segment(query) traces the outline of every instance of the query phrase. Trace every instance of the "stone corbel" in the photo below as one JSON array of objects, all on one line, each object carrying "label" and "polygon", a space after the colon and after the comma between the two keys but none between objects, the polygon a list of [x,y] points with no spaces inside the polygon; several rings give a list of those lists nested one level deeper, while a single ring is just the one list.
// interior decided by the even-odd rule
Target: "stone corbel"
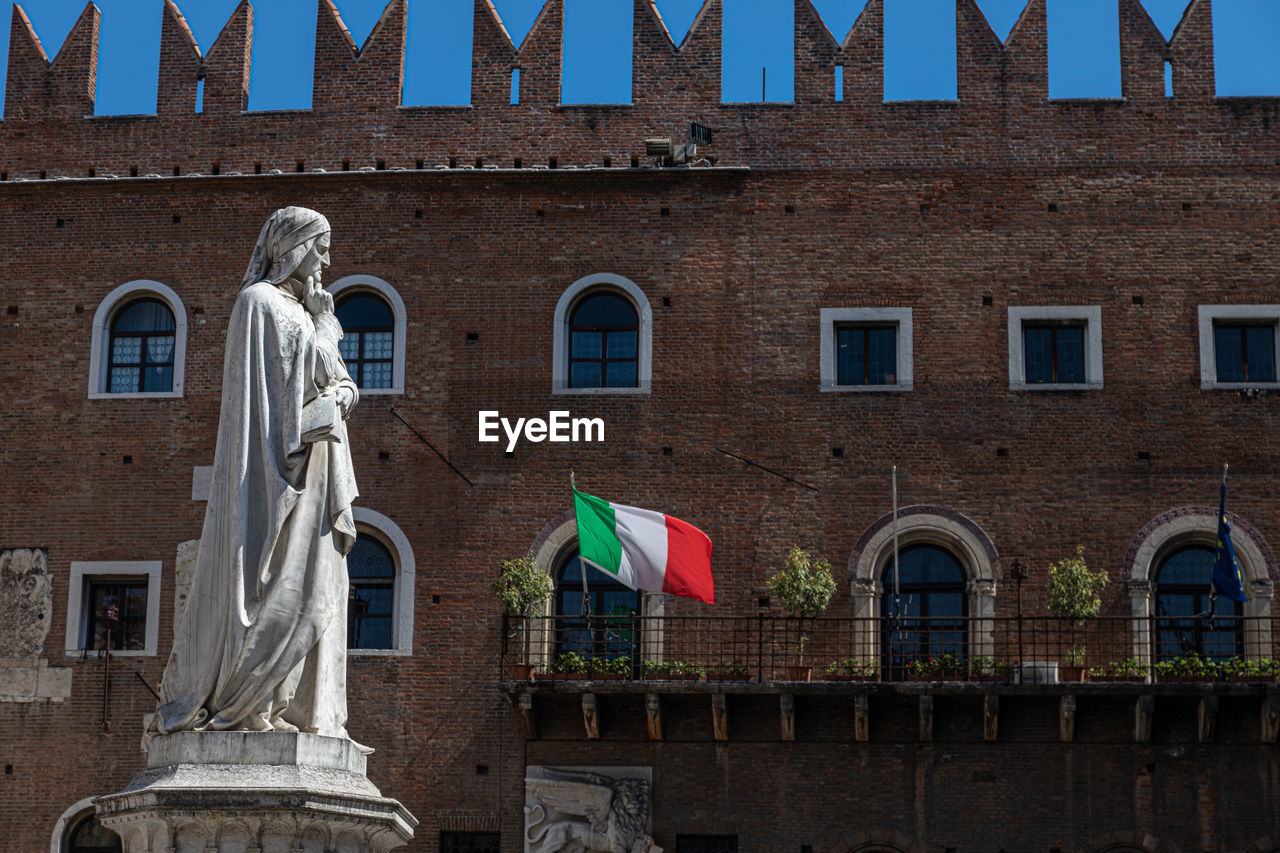
[{"label": "stone corbel", "polygon": [[928,694],[919,695],[918,722],[918,740],[922,742],[931,742],[933,738],[933,696]]},{"label": "stone corbel", "polygon": [[855,729],[855,739],[859,742],[867,742],[869,738],[869,706],[868,697],[864,694],[859,694],[854,697]]},{"label": "stone corbel", "polygon": [[1269,693],[1263,701],[1261,711],[1261,742],[1272,744],[1276,743],[1280,732],[1280,694]]},{"label": "stone corbel", "polygon": [[779,696],[780,704],[781,740],[788,742],[795,742],[795,706],[793,694],[784,693]]},{"label": "stone corbel", "polygon": [[978,578],[973,578],[968,581],[967,586],[967,590],[981,598],[994,598],[997,593],[997,584],[994,579]]},{"label": "stone corbel", "polygon": [[1134,722],[1133,737],[1135,743],[1150,743],[1154,705],[1154,697],[1150,694],[1143,694],[1137,698],[1134,704]]},{"label": "stone corbel", "polygon": [[1218,697],[1214,695],[1206,695],[1201,697],[1198,706],[1197,723],[1198,742],[1203,743],[1209,743],[1213,742],[1218,704]]},{"label": "stone corbel", "polygon": [[996,742],[998,734],[999,702],[999,697],[993,694],[984,696],[983,709],[984,713],[983,722],[984,740],[991,742]]},{"label": "stone corbel", "polygon": [[715,739],[722,742],[728,740],[727,709],[726,696],[722,693],[716,693],[711,695],[714,735]]},{"label": "stone corbel", "polygon": [[1249,599],[1255,599],[1272,600],[1274,597],[1274,582],[1269,579],[1256,579],[1249,582]]},{"label": "stone corbel", "polygon": [[647,726],[650,739],[657,741],[663,739],[661,704],[660,696],[655,693],[647,693],[645,699]]},{"label": "stone corbel", "polygon": [[583,693],[581,701],[584,725],[587,739],[595,740],[600,738],[599,727],[597,697],[592,693]]},{"label": "stone corbel", "polygon": [[850,580],[850,593],[852,597],[873,598],[877,598],[881,595],[883,591],[881,583],[871,578],[854,578]]},{"label": "stone corbel", "polygon": [[537,739],[537,732],[534,709],[534,701],[532,693],[524,692],[518,696],[518,706],[525,738],[531,740]]},{"label": "stone corbel", "polygon": [[1069,743],[1074,740],[1077,700],[1076,695],[1065,695],[1060,698],[1059,718],[1060,742]]}]

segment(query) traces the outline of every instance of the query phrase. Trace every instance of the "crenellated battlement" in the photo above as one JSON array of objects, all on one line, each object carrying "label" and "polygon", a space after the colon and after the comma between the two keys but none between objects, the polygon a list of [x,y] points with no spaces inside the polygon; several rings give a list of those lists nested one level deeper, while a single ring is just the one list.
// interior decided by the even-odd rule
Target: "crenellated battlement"
[{"label": "crenellated battlement", "polygon": [[[1167,163],[1274,164],[1279,148],[1280,98],[1215,98],[1211,0],[1193,0],[1171,39],[1165,40],[1138,0],[1119,0],[1122,99],[1049,100],[1046,0],[1030,0],[1003,43],[973,0],[956,0],[957,98],[953,101],[884,101],[884,0],[869,0],[843,41],[833,38],[810,0],[795,0],[793,103],[721,103],[722,0],[706,0],[682,42],[676,45],[653,0],[633,0],[632,100],[624,105],[561,105],[564,0],[547,0],[521,45],[514,44],[491,0],[474,0],[471,105],[459,107],[402,107],[408,0],[390,0],[363,46],[356,44],[332,0],[318,0],[312,109],[278,112],[247,112],[254,18],[250,0],[241,1],[208,51],[202,51],[174,0],[164,0],[155,115],[93,117],[101,12],[89,2],[55,58],[50,61],[25,13],[16,4],[12,14],[5,118],[0,124],[0,178],[79,177],[103,174],[175,174],[465,166],[534,167],[647,165],[642,138],[654,135],[680,136],[691,120],[716,129],[716,141],[702,152],[716,164],[775,168],[945,166],[1003,161],[1011,165],[1132,164],[1155,158]],[[1172,67],[1172,98],[1165,93],[1165,63]]]}]

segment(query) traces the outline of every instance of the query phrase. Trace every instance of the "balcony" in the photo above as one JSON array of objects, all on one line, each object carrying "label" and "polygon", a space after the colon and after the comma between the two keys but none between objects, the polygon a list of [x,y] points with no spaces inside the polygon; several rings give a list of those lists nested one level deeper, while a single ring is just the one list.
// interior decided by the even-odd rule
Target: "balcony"
[{"label": "balcony", "polygon": [[1280,666],[1271,617],[1103,617],[1069,625],[1049,617],[823,618],[799,620],[761,614],[742,617],[539,617],[505,620],[500,689],[519,710],[527,738],[539,737],[539,716],[581,713],[584,737],[598,739],[603,711],[644,713],[650,740],[663,738],[663,708],[710,708],[715,740],[728,740],[730,705],[759,710],[763,703],[778,715],[781,740],[795,740],[797,707],[852,709],[851,739],[869,740],[873,708],[909,709],[917,717],[916,739],[932,740],[935,696],[949,708],[968,707],[985,740],[997,740],[1001,698],[1008,697],[1020,708],[1055,705],[1060,740],[1074,740],[1077,709],[1092,704],[1129,709],[1115,717],[1136,743],[1149,741],[1157,700],[1187,718],[1196,742],[1212,742],[1220,703],[1230,707],[1231,720],[1248,718],[1256,739],[1274,744],[1280,725]]}]

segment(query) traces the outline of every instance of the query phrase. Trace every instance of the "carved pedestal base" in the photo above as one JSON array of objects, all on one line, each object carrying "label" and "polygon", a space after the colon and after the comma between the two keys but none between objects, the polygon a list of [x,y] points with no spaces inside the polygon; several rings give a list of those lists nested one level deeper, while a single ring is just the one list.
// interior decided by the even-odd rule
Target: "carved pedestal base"
[{"label": "carved pedestal base", "polygon": [[185,732],[151,739],[147,767],[124,791],[97,799],[96,808],[101,823],[122,836],[124,853],[385,853],[409,842],[417,822],[396,800],[384,798],[366,776],[365,754],[350,740],[301,734],[233,732]]}]

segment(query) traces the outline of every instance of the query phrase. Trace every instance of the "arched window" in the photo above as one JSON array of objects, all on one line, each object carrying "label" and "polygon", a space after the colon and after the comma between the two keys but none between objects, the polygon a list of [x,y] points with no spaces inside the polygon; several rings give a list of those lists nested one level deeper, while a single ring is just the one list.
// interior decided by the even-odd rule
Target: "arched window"
[{"label": "arched window", "polygon": [[344,362],[362,394],[398,394],[404,392],[406,317],[404,303],[394,288],[379,278],[362,274],[344,277],[328,287],[335,300],[335,314],[343,328],[344,336],[339,346]]},{"label": "arched window", "polygon": [[585,657],[630,657],[638,646],[640,626],[640,593],[621,584],[614,578],[583,562],[575,549],[566,554],[557,571],[555,577],[556,652],[574,652]]},{"label": "arched window", "polygon": [[347,557],[349,588],[347,615],[347,643],[351,655],[407,655],[412,652],[415,569],[412,548],[402,530],[388,517],[362,506],[352,507],[358,533],[356,543]]},{"label": "arched window", "polygon": [[636,285],[623,277],[607,273],[585,276],[562,293],[556,307],[553,349],[553,393],[576,394],[648,393],[651,380],[652,315],[646,296]]},{"label": "arched window", "polygon": [[122,853],[122,843],[119,836],[103,827],[98,821],[96,815],[91,812],[76,822],[67,835],[63,849],[64,853]]},{"label": "arched window", "polygon": [[591,293],[575,305],[570,315],[569,356],[569,372],[570,388],[636,388],[638,375],[638,317],[630,302],[617,293],[596,291]]},{"label": "arched window", "polygon": [[392,387],[394,355],[394,319],[390,308],[380,297],[367,293],[356,293],[344,299],[337,305],[335,313],[343,328],[344,336],[339,345],[342,357],[352,378],[360,389],[384,389]]},{"label": "arched window", "polygon": [[175,348],[175,321],[172,313],[166,305],[157,299],[141,299],[129,303],[116,314],[111,323],[108,370],[108,392],[113,393],[168,392],[173,390],[173,372]]},{"label": "arched window", "polygon": [[138,280],[117,287],[100,303],[94,318],[91,348],[89,398],[128,397],[182,397],[187,323],[184,306],[175,292],[159,282]]},{"label": "arched window", "polygon": [[370,534],[361,534],[347,557],[349,584],[348,619],[348,649],[386,649],[392,647],[392,628],[394,597],[395,565],[389,549]]},{"label": "arched window", "polygon": [[963,658],[967,653],[966,614],[967,610],[965,574],[959,561],[949,550],[930,544],[918,544],[902,549],[898,559],[898,597],[894,596],[893,559],[891,553],[882,572],[882,647],[885,651],[885,665],[893,677],[900,677],[912,661],[952,655]]},{"label": "arched window", "polygon": [[1210,592],[1216,554],[1215,549],[1204,545],[1188,545],[1176,549],[1163,558],[1156,571],[1154,593],[1156,610],[1157,660],[1166,660],[1193,652],[1204,657],[1219,659],[1239,655],[1243,647],[1243,630],[1240,604],[1219,595],[1211,606]]}]

